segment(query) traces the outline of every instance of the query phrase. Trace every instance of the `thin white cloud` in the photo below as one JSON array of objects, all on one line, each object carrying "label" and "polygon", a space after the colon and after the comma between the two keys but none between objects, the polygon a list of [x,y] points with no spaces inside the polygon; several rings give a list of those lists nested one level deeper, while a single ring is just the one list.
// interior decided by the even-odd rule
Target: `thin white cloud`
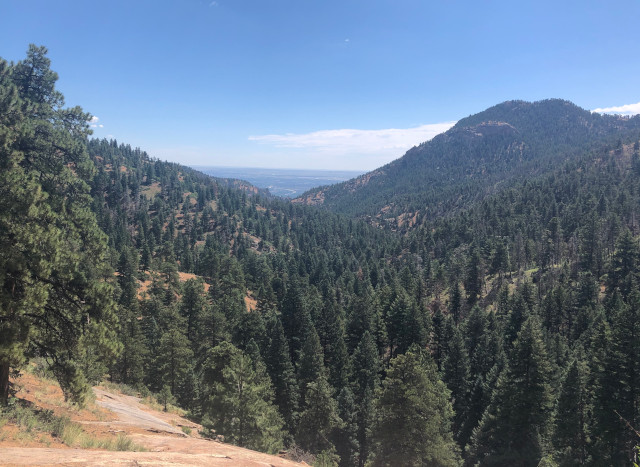
[{"label": "thin white cloud", "polygon": [[640,102],[633,104],[628,104],[620,106],[616,106],[603,108],[598,108],[591,111],[593,112],[607,114],[632,115],[640,114]]},{"label": "thin white cloud", "polygon": [[90,120],[89,121],[89,126],[92,128],[103,128],[104,126],[105,125],[101,124],[98,123],[100,119],[96,116],[92,116]]},{"label": "thin white cloud", "polygon": [[324,130],[303,134],[277,134],[250,136],[248,140],[283,148],[306,149],[335,154],[365,154],[378,155],[391,152],[398,157],[406,150],[420,143],[428,140],[452,127],[457,122],[444,122],[403,129],[391,129],[369,130],[347,129]]},{"label": "thin white cloud", "polygon": [[319,168],[353,170],[372,170],[400,157],[410,148],[428,140],[452,127],[457,122],[445,122],[408,128],[397,128],[374,130],[342,129],[324,130],[301,134],[275,134],[250,136],[248,140],[269,147],[268,152],[262,152],[265,156],[269,155],[269,165],[278,164],[279,167],[298,168]]}]

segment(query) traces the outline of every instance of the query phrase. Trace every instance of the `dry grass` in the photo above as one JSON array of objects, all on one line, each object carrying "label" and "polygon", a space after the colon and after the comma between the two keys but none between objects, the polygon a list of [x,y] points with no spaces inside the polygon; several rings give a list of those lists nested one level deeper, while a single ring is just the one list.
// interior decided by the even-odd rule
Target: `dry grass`
[{"label": "dry grass", "polygon": [[[151,395],[146,397],[142,398],[140,402],[145,405],[156,411],[164,411],[164,404],[160,403],[156,395]],[[167,404],[167,409],[166,413],[174,414],[182,417],[186,416],[187,412],[183,409],[171,404]]]},{"label": "dry grass", "polygon": [[11,441],[20,445],[44,444],[48,447],[55,443],[64,445],[68,447],[89,449],[93,448],[114,451],[145,451],[143,447],[135,443],[129,438],[123,435],[119,435],[115,438],[101,438],[95,437],[85,431],[81,425],[72,421],[66,416],[58,416],[51,410],[43,409],[30,405],[27,401],[19,400],[14,398],[8,407],[0,410],[0,426],[3,430],[0,434],[0,442]]},{"label": "dry grass", "polygon": [[155,182],[150,185],[141,187],[140,194],[146,196],[149,200],[153,201],[155,198],[161,191],[160,183],[159,182]]},{"label": "dry grass", "polygon": [[103,383],[102,381],[101,386],[108,390],[121,393],[125,395],[137,397],[140,396],[140,391],[132,387],[125,384],[119,383],[113,383],[108,381]]},{"label": "dry grass", "polygon": [[[20,377],[12,381],[17,391],[15,397],[11,398],[8,406],[0,409],[0,446],[9,446],[70,448],[92,448],[110,450],[127,450],[140,451],[145,449],[122,435],[116,437],[107,432],[89,433],[80,422],[104,421],[108,416],[108,412],[96,405],[93,390],[86,407],[82,408],[70,402],[64,400],[64,396],[58,384],[47,369],[46,362],[36,359],[26,369]],[[118,388],[123,392],[128,388]]]}]

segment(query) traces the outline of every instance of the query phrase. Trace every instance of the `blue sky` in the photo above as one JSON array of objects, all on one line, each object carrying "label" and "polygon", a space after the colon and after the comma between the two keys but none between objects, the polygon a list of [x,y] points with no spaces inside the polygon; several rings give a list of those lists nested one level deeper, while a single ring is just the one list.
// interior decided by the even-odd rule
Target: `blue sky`
[{"label": "blue sky", "polygon": [[536,100],[553,97],[568,99],[585,108],[600,109],[628,105],[627,113],[640,112],[640,51],[640,1],[512,1],[340,0],[259,0],[91,1],[5,0],[0,1],[0,57],[15,61],[22,58],[30,42],[47,47],[68,105],[79,105],[97,117],[94,136],[115,138],[148,151],[151,155],[185,164],[370,170],[402,155],[406,149],[429,138],[461,118],[508,99]]}]

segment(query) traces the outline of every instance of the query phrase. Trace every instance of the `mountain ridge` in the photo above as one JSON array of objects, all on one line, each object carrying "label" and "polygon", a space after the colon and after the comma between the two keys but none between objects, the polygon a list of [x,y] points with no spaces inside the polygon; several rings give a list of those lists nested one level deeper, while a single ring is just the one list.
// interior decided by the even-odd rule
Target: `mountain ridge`
[{"label": "mountain ridge", "polygon": [[613,144],[619,139],[627,141],[640,130],[640,117],[631,118],[596,114],[583,109],[568,101],[559,99],[550,99],[536,102],[507,101],[462,119],[447,131],[408,150],[402,157],[357,178],[338,184],[310,190],[293,201],[300,204],[320,205],[327,209],[368,220],[374,224],[395,227],[393,219],[402,214],[421,212],[420,217],[433,218],[459,208],[474,200],[480,199],[500,186],[515,179],[545,173],[564,162],[580,156],[594,146]]}]

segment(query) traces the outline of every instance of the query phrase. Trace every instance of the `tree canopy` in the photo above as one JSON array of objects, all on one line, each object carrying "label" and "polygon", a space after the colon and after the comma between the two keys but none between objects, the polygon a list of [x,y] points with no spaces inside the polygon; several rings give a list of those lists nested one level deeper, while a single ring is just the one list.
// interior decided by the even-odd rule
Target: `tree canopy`
[{"label": "tree canopy", "polygon": [[87,355],[99,353],[108,360],[117,354],[120,346],[115,336],[116,320],[109,266],[106,260],[106,236],[97,226],[95,215],[91,210],[90,183],[94,168],[87,151],[88,121],[91,116],[78,108],[65,108],[62,95],[55,90],[56,74],[50,69],[45,47],[30,46],[26,59],[15,64],[0,61],[0,357],[0,399],[5,402],[9,394],[8,374],[18,371],[33,354],[49,358],[66,396],[81,402],[87,386]]}]

